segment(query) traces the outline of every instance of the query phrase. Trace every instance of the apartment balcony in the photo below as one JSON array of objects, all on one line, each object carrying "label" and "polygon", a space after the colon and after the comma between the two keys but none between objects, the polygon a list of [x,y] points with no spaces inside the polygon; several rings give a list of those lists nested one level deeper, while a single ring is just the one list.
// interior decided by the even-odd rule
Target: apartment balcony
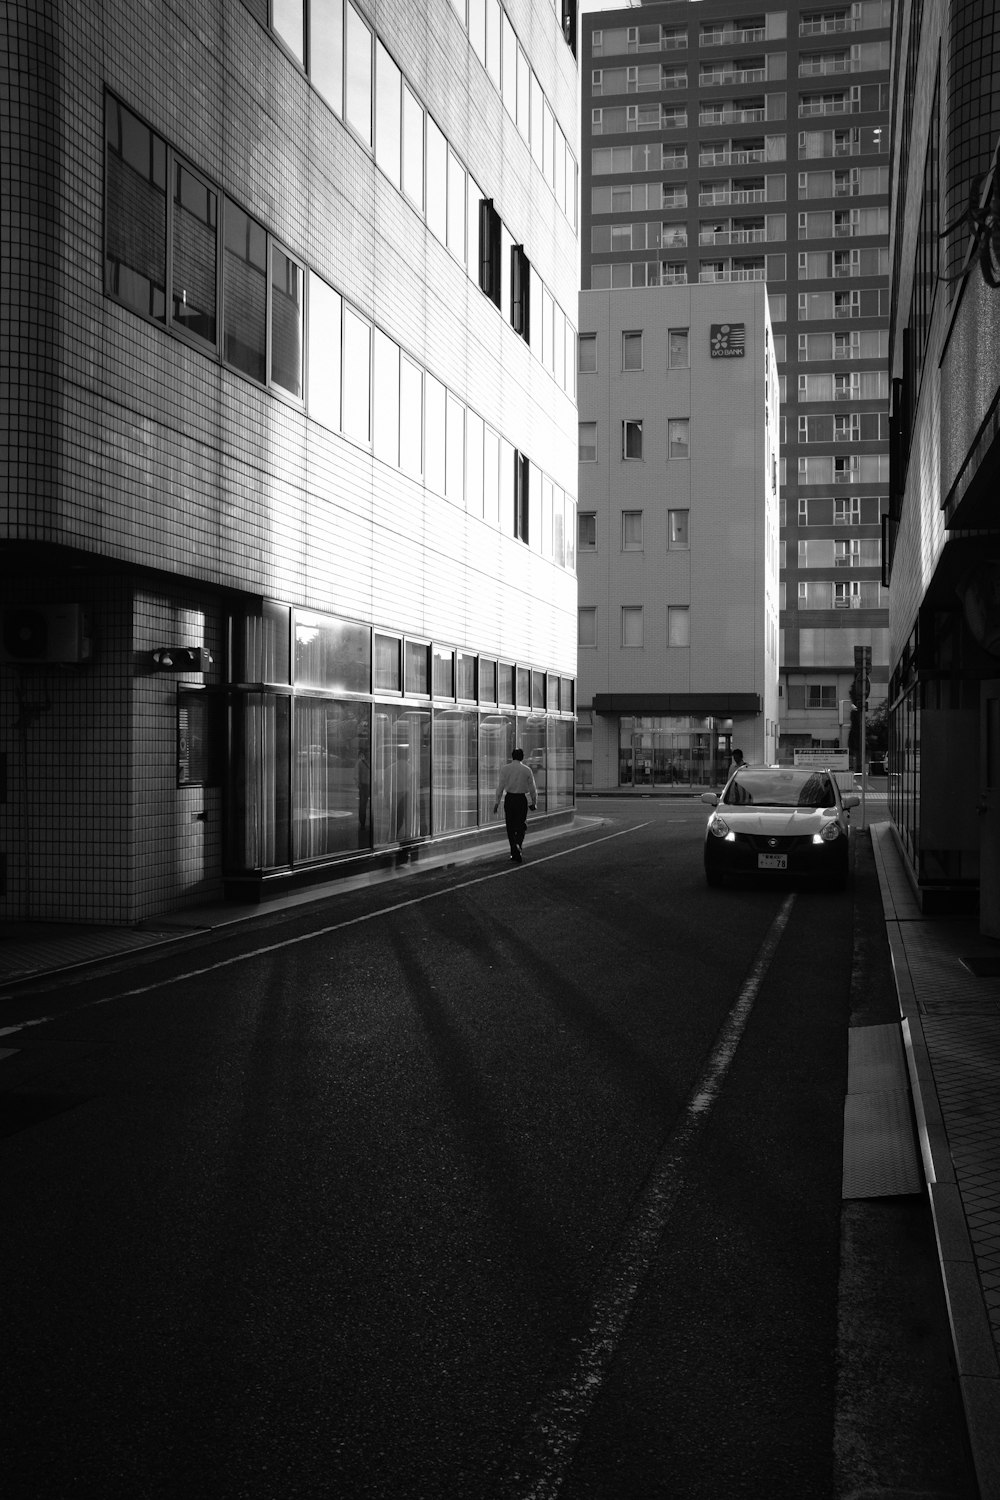
[{"label": "apartment balcony", "polygon": [[766,160],[764,147],[744,150],[726,148],[720,151],[708,151],[699,153],[699,165],[745,165],[755,163],[762,163]]},{"label": "apartment balcony", "polygon": [[766,81],[766,69],[762,67],[749,69],[728,69],[712,70],[701,72],[699,76],[699,85],[712,86],[752,83]]},{"label": "apartment balcony", "polygon": [[798,32],[800,37],[805,36],[824,35],[848,32],[854,30],[854,22],[850,16],[814,20],[800,20]]},{"label": "apartment balcony", "polygon": [[766,242],[766,230],[762,227],[749,229],[734,228],[714,230],[700,231],[698,241],[700,245],[744,244]]},{"label": "apartment balcony", "polygon": [[850,58],[831,58],[827,59],[800,62],[798,69],[798,77],[811,77],[830,76],[854,72]]},{"label": "apartment balcony", "polygon": [[855,102],[850,98],[837,99],[801,101],[798,106],[798,118],[804,118],[839,115],[855,112]]},{"label": "apartment balcony", "polygon": [[744,124],[764,122],[766,118],[765,108],[762,106],[749,108],[730,108],[699,110],[698,125],[720,125],[736,123]]},{"label": "apartment balcony", "polygon": [[698,202],[700,206],[720,206],[736,204],[762,203],[766,201],[765,189],[717,189],[711,192],[703,192],[699,194]]},{"label": "apartment balcony", "polygon": [[700,42],[702,46],[741,44],[749,42],[765,41],[765,28],[730,29],[721,28],[716,30],[706,30],[701,33]]}]

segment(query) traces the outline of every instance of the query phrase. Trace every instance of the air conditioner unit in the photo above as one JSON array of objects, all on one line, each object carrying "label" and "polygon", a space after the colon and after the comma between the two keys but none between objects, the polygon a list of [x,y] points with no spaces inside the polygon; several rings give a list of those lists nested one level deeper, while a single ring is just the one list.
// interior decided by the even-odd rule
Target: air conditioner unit
[{"label": "air conditioner unit", "polygon": [[80,663],[89,660],[92,648],[87,613],[80,604],[49,603],[37,605],[27,604],[4,608],[0,625],[0,660],[23,665]]}]

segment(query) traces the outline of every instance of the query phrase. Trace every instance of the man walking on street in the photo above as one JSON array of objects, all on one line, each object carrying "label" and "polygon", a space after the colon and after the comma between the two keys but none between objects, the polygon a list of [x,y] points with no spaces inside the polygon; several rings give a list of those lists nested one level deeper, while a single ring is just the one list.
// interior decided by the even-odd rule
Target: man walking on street
[{"label": "man walking on street", "polygon": [[537,789],[531,769],[523,763],[523,749],[514,748],[510,762],[502,768],[498,782],[493,812],[495,817],[503,798],[506,829],[511,851],[511,861],[522,863],[521,846],[525,835],[528,806],[533,810],[537,807]]}]

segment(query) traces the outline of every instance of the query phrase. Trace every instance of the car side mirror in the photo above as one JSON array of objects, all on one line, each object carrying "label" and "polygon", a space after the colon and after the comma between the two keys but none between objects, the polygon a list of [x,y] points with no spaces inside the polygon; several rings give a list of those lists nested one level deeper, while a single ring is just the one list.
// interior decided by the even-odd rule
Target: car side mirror
[{"label": "car side mirror", "polygon": [[717,793],[711,792],[705,792],[700,795],[701,802],[710,806],[717,806],[719,802],[719,797]]},{"label": "car side mirror", "polygon": [[842,798],[842,804],[845,810],[849,810],[860,805],[860,797],[852,794]]}]

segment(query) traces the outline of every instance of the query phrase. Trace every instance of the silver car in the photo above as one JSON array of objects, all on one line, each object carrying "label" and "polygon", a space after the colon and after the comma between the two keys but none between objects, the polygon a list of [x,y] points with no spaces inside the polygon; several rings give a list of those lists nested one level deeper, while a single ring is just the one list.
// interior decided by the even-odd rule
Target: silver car
[{"label": "silver car", "polygon": [[850,809],[860,804],[857,795],[843,796],[832,773],[827,769],[743,765],[732,774],[721,795],[705,792],[700,799],[714,808],[706,826],[704,865],[708,885],[719,885],[727,875],[752,876],[769,879],[785,876],[816,876],[839,888],[846,884],[849,867]]}]

